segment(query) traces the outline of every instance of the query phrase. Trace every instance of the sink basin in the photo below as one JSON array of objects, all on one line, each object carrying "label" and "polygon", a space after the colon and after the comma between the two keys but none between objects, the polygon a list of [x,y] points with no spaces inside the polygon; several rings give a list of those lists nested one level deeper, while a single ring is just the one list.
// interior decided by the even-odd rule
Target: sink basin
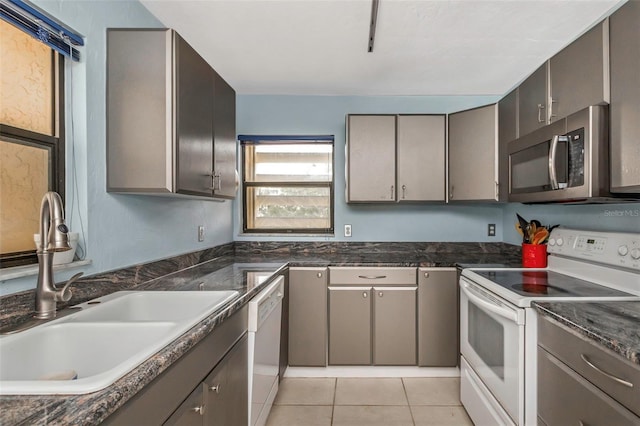
[{"label": "sink basin", "polygon": [[143,292],[119,292],[101,299],[81,305],[90,307],[70,316],[63,318],[64,321],[83,322],[121,321],[129,322],[150,321],[171,321],[180,322],[197,318],[203,318],[219,306],[234,298],[238,295],[237,291],[180,292],[151,291]]},{"label": "sink basin", "polygon": [[209,292],[119,292],[78,306],[86,309],[25,331],[0,338],[0,394],[81,394],[97,391],[110,385],[177,338],[207,316],[238,295],[236,291],[213,291]]}]

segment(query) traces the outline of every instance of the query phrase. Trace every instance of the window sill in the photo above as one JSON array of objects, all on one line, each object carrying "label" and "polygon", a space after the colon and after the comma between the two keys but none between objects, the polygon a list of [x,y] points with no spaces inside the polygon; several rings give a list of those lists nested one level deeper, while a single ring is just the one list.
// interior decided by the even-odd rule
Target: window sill
[{"label": "window sill", "polygon": [[[29,265],[0,269],[0,281],[4,281],[19,278],[37,275],[38,273],[38,264]],[[53,267],[53,271],[55,272],[63,270],[78,268],[92,263],[92,260],[83,260],[81,261],[75,261],[67,264],[55,265]]]}]

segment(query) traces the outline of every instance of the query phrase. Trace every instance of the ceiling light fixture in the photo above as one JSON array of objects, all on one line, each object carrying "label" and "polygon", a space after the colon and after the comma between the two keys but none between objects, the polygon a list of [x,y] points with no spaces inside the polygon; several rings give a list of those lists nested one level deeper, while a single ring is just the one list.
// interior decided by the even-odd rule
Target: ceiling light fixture
[{"label": "ceiling light fixture", "polygon": [[370,25],[368,45],[368,51],[370,54],[373,50],[375,34],[377,17],[379,0],[372,0],[371,17],[370,21]]}]

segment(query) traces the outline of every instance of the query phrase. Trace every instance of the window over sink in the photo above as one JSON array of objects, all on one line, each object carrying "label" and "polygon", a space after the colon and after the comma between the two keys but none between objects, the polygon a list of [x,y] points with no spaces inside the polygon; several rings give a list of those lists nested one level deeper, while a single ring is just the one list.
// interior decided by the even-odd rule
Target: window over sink
[{"label": "window over sink", "polygon": [[254,136],[240,135],[242,150],[243,174],[243,233],[295,234],[332,234],[334,229],[333,219],[334,179],[334,136]]}]

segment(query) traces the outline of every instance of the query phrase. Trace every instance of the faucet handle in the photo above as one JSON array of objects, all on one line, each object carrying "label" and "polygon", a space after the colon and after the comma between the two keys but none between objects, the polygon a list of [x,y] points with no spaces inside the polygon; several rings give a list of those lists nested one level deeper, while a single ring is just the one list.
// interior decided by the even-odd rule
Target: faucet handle
[{"label": "faucet handle", "polygon": [[80,272],[71,277],[64,286],[61,290],[56,290],[56,301],[61,301],[66,302],[71,299],[72,293],[69,288],[71,284],[72,284],[79,278],[83,275],[83,272]]}]

